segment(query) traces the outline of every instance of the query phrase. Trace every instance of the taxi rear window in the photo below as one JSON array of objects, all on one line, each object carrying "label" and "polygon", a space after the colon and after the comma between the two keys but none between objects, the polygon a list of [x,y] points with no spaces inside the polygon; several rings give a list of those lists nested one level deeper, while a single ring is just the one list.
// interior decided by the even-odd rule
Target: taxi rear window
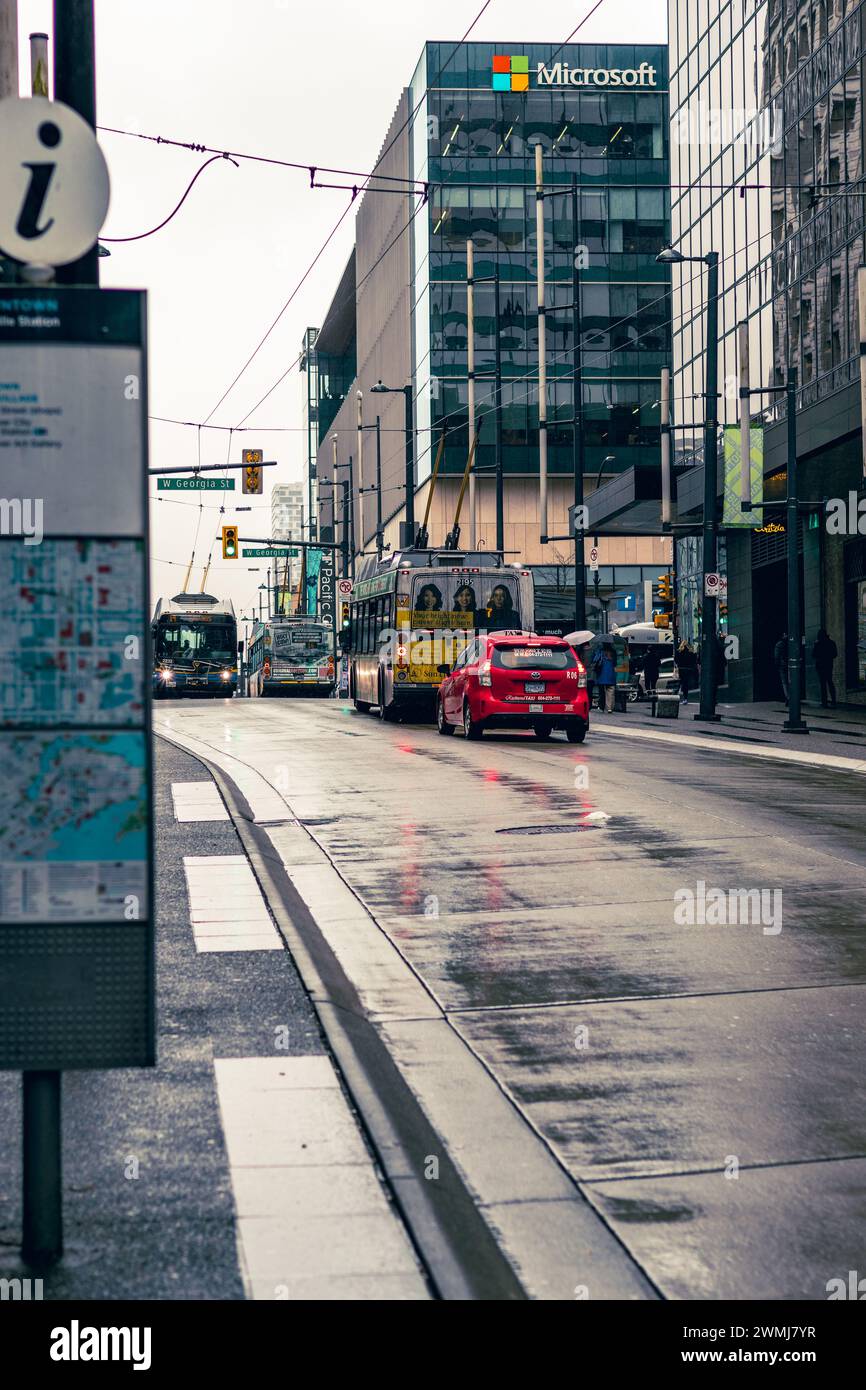
[{"label": "taxi rear window", "polygon": [[509,670],[524,670],[528,669],[549,670],[573,669],[577,664],[574,650],[569,647],[544,647],[494,646],[491,663],[496,667]]}]

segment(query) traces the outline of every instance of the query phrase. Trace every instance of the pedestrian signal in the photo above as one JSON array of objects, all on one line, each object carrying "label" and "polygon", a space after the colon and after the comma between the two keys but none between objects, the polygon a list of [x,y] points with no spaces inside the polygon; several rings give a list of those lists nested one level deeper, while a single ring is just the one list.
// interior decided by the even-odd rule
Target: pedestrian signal
[{"label": "pedestrian signal", "polygon": [[223,559],[237,559],[239,554],[238,547],[238,527],[235,525],[226,525],[222,527],[222,555]]}]

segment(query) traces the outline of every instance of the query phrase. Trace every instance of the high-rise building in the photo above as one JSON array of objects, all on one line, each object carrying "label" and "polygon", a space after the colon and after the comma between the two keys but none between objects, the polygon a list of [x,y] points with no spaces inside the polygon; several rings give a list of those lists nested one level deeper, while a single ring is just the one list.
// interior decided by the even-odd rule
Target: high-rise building
[{"label": "high-rise building", "polygon": [[[424,517],[434,462],[443,437],[442,460],[428,525],[432,543],[440,545],[451,528],[470,443],[466,241],[474,248],[474,384],[477,429],[475,508],[477,543],[492,549],[497,541],[494,467],[499,453],[504,479],[504,549],[537,568],[538,591],[570,612],[568,506],[573,500],[574,267],[578,263],[582,359],[583,451],[587,493],[601,480],[641,464],[659,466],[659,368],[669,360],[669,270],[654,259],[669,236],[667,60],[664,46],[428,43],[402,95],[357,215],[355,247],[317,336],[319,521],[343,537],[342,481],[353,482],[355,550],[370,549],[377,529],[375,483],[381,473],[381,507],[386,544],[399,545],[399,522],[406,516],[406,382],[411,384],[416,521]],[[600,541],[604,595],[643,604],[644,585],[670,558],[669,539],[625,536]],[[543,151],[549,500],[547,544],[540,540],[536,193],[535,149]],[[469,542],[473,523],[468,499],[461,515],[462,541]],[[362,391],[364,434],[359,450],[357,391]],[[336,518],[330,483],[337,458]],[[572,185],[576,187],[577,225],[572,214]],[[375,417],[381,422],[377,460]],[[388,392],[370,392],[380,380]]]},{"label": "high-rise building", "polygon": [[[686,256],[718,252],[720,269],[720,424],[734,425],[738,417],[737,323],[749,322],[751,387],[780,387],[795,366],[799,385],[797,420],[799,497],[815,505],[803,511],[796,544],[802,556],[803,636],[809,650],[820,628],[827,629],[841,651],[835,674],[849,700],[866,702],[866,538],[828,531],[822,499],[846,497],[864,486],[859,392],[858,271],[864,260],[864,49],[866,45],[866,7],[858,0],[669,0],[671,124],[672,242]],[[784,397],[770,393],[751,399],[752,424],[763,426],[764,500],[781,504],[744,526],[722,512],[724,457],[719,457],[720,567],[727,574],[728,596],[722,629],[735,638],[727,673],[729,694],[740,699],[769,699],[782,694],[773,651],[787,624],[787,525],[783,505],[787,481]],[[674,420],[700,422],[704,387],[706,275],[694,263],[672,269]],[[677,567],[682,636],[697,638],[701,620],[701,543],[697,535],[680,542]],[[676,435],[686,464],[677,477],[678,522],[701,521],[703,484],[702,441],[682,430]],[[808,694],[819,694],[812,662],[807,662]]]},{"label": "high-rise building", "polygon": [[[271,495],[271,539],[285,541],[306,539],[305,530],[306,502],[304,483],[290,483],[273,487]],[[289,588],[296,589],[301,571],[300,551],[297,556],[289,561]],[[278,560],[274,565],[275,587],[277,583],[284,586],[285,572],[283,565]]]}]

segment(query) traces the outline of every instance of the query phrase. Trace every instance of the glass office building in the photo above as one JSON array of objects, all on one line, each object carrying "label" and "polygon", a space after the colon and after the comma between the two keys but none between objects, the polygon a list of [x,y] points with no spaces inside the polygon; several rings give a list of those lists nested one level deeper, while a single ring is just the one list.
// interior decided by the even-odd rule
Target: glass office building
[{"label": "glass office building", "polygon": [[[856,0],[669,0],[671,126],[672,243],[686,254],[701,256],[714,249],[720,257],[720,423],[736,424],[738,416],[737,323],[749,323],[751,385],[769,387],[783,385],[790,364],[798,371],[798,452],[801,499],[840,496],[861,485],[857,274],[864,255],[863,138],[864,4]],[[783,513],[766,510],[763,528],[727,530],[728,626],[738,636],[740,655],[728,668],[730,691],[739,698],[771,698],[781,693],[771,653],[786,624],[786,533]],[[858,657],[860,613],[866,611],[866,547],[829,536],[817,511],[803,518],[797,544],[802,557],[804,636],[809,647],[819,627],[827,627],[844,656],[836,671],[851,699],[866,698],[866,682]],[[692,264],[674,268],[672,280],[674,418],[684,423],[701,419],[705,363],[705,270]],[[753,424],[764,424],[765,500],[782,499],[786,485],[784,399],[769,394],[751,401]],[[702,482],[683,471],[678,480],[680,521],[697,514]],[[678,555],[680,572],[693,583],[701,558],[683,542]],[[687,636],[698,636],[700,603],[691,605]],[[689,445],[688,432],[679,431],[680,446]]]},{"label": "glass office building", "polygon": [[[669,237],[667,55],[663,46],[430,42],[426,45],[386,137],[380,163],[358,212],[354,258],[355,332],[342,330],[338,295],[324,317],[318,343],[320,368],[326,344],[351,358],[358,375],[339,411],[320,410],[318,473],[328,478],[330,432],[340,435],[342,452],[353,452],[354,393],[381,378],[393,388],[412,380],[417,441],[415,475],[420,515],[440,437],[445,433],[442,496],[453,498],[469,449],[468,386],[467,239],[473,239],[475,266],[475,379],[479,536],[488,547],[495,543],[492,471],[496,447],[495,400],[501,399],[500,443],[506,495],[506,548],[536,563],[554,564],[567,557],[569,546],[540,546],[538,516],[538,354],[535,148],[543,150],[547,301],[548,441],[551,535],[563,535],[573,494],[573,268],[578,255],[582,330],[584,457],[588,492],[599,476],[659,458],[659,375],[670,356],[669,270],[654,259]],[[383,508],[386,523],[402,509],[402,400],[364,395],[366,418],[383,413]],[[657,570],[666,563],[670,543],[648,538],[603,558]],[[368,500],[364,539],[372,533],[372,503]],[[572,217],[572,185],[577,187],[577,226]]]},{"label": "glass office building", "polygon": [[[451,44],[429,43],[410,84],[410,105],[419,109],[413,126],[412,174],[431,183],[428,215],[415,218],[412,227],[414,348],[419,425],[436,439],[443,423],[448,427],[447,466],[462,470],[468,448],[466,241],[474,241],[476,280],[475,327],[476,409],[481,420],[494,401],[497,316],[502,378],[502,457],[506,474],[538,473],[538,373],[535,146],[543,149],[545,186],[563,191],[545,199],[545,273],[548,285],[549,462],[552,474],[572,470],[572,282],[575,248],[584,247],[581,275],[586,470],[591,474],[612,453],[616,470],[658,453],[659,372],[668,355],[668,273],[654,259],[668,235],[667,56],[663,47],[570,45],[552,54],[550,46],[527,44]],[[481,427],[480,466],[494,462],[493,420]],[[572,179],[578,184],[578,226],[572,225]],[[429,447],[422,459],[419,482],[429,466]],[[492,281],[499,270],[498,307]]]}]

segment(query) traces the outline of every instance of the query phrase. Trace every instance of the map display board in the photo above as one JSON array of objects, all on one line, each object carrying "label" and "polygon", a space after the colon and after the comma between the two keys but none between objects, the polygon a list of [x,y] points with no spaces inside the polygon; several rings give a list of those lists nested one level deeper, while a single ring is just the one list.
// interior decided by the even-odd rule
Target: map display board
[{"label": "map display board", "polygon": [[149,603],[147,561],[147,479],[145,297],[141,292],[53,286],[36,292],[21,285],[0,287],[0,492],[8,500],[0,540],[0,766],[0,1068],[57,1070],[151,1065],[154,1060],[154,988]]},{"label": "map display board", "polygon": [[0,547],[0,588],[6,612],[0,630],[0,726],[33,721],[41,725],[140,723],[144,717],[145,659],[143,548],[142,541],[44,541],[38,547],[12,539]]},{"label": "map display board", "polygon": [[0,733],[0,757],[6,772],[0,784],[0,921],[84,921],[142,919],[147,909],[147,850],[148,792],[144,732],[104,733]]}]

